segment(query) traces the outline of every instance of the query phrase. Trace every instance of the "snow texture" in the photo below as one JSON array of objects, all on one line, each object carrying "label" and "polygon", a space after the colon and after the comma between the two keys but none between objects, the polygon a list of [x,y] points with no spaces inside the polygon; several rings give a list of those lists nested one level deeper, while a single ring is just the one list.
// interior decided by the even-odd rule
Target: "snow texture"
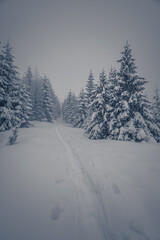
[{"label": "snow texture", "polygon": [[20,129],[19,137],[16,145],[6,146],[10,131],[0,132],[0,190],[1,194],[0,207],[0,239],[5,240],[52,240],[50,239],[59,240],[91,240],[159,240],[160,234],[160,210],[159,206],[160,200],[160,162],[159,157],[160,153],[160,149],[158,144],[128,142],[109,140],[103,140],[91,141],[84,134],[82,129],[73,128],[60,122],[50,123],[34,122],[35,128]]}]

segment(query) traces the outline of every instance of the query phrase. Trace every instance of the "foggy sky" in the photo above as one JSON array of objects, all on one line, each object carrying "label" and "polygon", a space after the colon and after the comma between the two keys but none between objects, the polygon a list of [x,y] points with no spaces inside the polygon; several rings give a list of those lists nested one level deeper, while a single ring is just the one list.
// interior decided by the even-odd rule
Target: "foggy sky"
[{"label": "foggy sky", "polygon": [[70,88],[77,94],[82,86],[84,87],[91,68],[97,81],[103,67],[108,75],[111,66],[120,67],[116,62],[120,57],[120,52],[127,39],[133,48],[133,55],[136,59],[137,71],[139,75],[145,77],[149,82],[147,89],[147,93],[152,96],[156,83],[160,89],[160,1],[158,0],[0,0],[0,40],[3,44],[9,39],[14,49],[15,61],[19,67],[21,73],[24,73],[30,64],[33,68],[37,68],[42,77],[45,73],[50,79],[54,89],[61,100],[66,96]]}]

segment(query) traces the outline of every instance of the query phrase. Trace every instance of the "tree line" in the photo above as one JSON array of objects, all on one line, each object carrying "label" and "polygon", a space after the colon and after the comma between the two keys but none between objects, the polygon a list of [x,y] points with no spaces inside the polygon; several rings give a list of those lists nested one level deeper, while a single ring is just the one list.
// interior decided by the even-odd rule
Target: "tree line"
[{"label": "tree line", "polygon": [[34,75],[30,66],[29,66],[26,72],[21,79],[18,68],[14,63],[13,49],[8,41],[4,46],[0,46],[0,131],[8,130],[15,126],[24,127],[28,127],[31,125],[30,121],[45,121],[52,122],[59,117],[60,113],[60,104],[56,95],[51,85],[50,80],[46,76],[42,77],[38,74],[37,70]]},{"label": "tree line", "polygon": [[90,73],[85,88],[81,90],[78,97],[70,90],[62,105],[62,114],[64,122],[71,124],[75,127],[83,128],[88,135],[90,139],[108,139],[129,141],[142,142],[142,141],[149,142],[160,142],[160,99],[158,89],[156,88],[153,100],[154,100],[153,104],[149,101],[145,93],[145,86],[147,82],[144,78],[137,75],[137,68],[135,64],[135,60],[132,56],[132,50],[130,45],[127,41],[121,53],[121,58],[117,61],[120,65],[119,70],[111,68],[111,69],[107,77],[104,70],[100,73],[98,83],[94,83],[94,77],[92,71]]},{"label": "tree line", "polygon": [[82,88],[78,97],[70,90],[62,105],[62,110],[60,104],[56,95],[47,76],[41,77],[37,71],[33,74],[30,65],[22,78],[19,74],[18,68],[14,63],[14,57],[12,53],[13,49],[8,42],[0,48],[0,131],[8,130],[15,126],[22,127],[29,127],[32,121],[45,121],[52,122],[60,116],[61,111],[64,122],[71,124],[75,127],[83,128],[88,135],[90,139],[106,139],[123,140],[139,142],[144,141],[160,142],[160,98],[157,86],[154,93],[153,104],[149,101],[145,93],[145,86],[147,82],[144,78],[137,75],[137,68],[135,64],[135,60],[132,56],[132,50],[130,44],[126,43],[121,53],[121,57],[118,61],[120,65],[119,70],[111,68],[107,77],[103,69],[99,76],[99,80],[96,84],[91,70],[84,90]]}]

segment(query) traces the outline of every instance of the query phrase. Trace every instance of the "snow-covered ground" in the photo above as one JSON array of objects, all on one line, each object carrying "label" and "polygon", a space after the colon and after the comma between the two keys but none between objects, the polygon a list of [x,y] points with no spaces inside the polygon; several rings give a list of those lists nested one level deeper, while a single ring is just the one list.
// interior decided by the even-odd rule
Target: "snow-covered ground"
[{"label": "snow-covered ground", "polygon": [[6,146],[7,140],[7,136],[11,132],[0,133],[0,240],[116,240],[160,240],[160,145],[143,143],[139,144],[131,142],[123,142],[103,140],[89,140],[84,134],[82,129],[76,129],[59,122],[53,124],[45,123],[35,123],[35,128],[21,129],[19,138],[16,144],[11,146]]}]

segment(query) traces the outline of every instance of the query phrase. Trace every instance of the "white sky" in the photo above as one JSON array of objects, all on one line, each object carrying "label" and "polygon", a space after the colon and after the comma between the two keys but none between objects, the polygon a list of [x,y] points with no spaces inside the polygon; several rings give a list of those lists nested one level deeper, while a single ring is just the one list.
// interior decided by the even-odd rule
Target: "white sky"
[{"label": "white sky", "polygon": [[108,73],[111,65],[115,66],[119,66],[116,62],[120,57],[120,52],[127,39],[131,43],[133,50],[133,55],[136,59],[137,70],[139,75],[145,77],[150,82],[147,85],[147,93],[152,96],[156,83],[160,89],[160,0],[0,0],[0,39],[3,45],[9,39],[14,49],[15,61],[22,74],[30,64],[33,69],[37,67],[42,77],[45,73],[50,79],[54,89],[61,101],[66,96],[70,88],[77,94],[82,86],[84,87],[91,68],[95,76],[96,82],[103,67],[108,75]]}]

